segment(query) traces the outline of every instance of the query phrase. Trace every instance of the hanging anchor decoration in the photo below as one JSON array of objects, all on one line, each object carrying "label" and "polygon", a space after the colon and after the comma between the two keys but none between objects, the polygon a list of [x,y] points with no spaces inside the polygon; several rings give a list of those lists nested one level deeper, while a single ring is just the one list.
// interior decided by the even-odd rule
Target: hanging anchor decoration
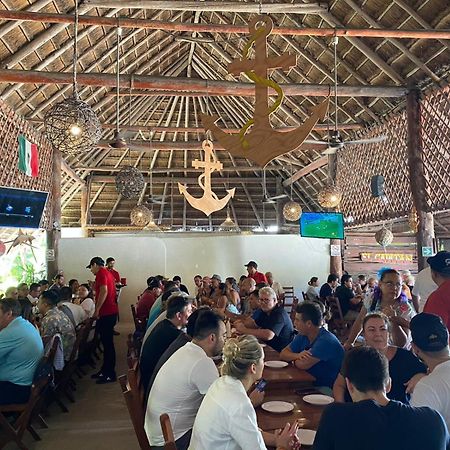
[{"label": "hanging anchor decoration", "polygon": [[228,202],[235,194],[235,188],[231,189],[227,189],[227,195],[221,199],[211,190],[211,174],[215,171],[219,171],[223,169],[223,165],[218,161],[213,152],[213,146],[212,142],[208,140],[203,140],[202,147],[205,152],[205,159],[203,162],[196,159],[192,162],[192,166],[197,169],[202,168],[205,170],[198,178],[198,182],[203,191],[203,196],[200,198],[196,198],[189,194],[185,185],[178,183],[179,192],[184,196],[191,206],[205,213],[206,216],[210,216],[212,212],[218,211],[224,208]]},{"label": "hanging anchor decoration", "polygon": [[[216,126],[215,122],[220,118],[216,115],[212,116],[201,114],[201,119],[204,127],[212,132],[219,143],[232,155],[249,159],[264,168],[272,159],[299,148],[310,133],[319,120],[324,120],[328,107],[329,100],[328,98],[312,109],[311,115],[301,126],[289,132],[281,132],[273,129],[270,124],[269,118],[281,105],[284,95],[280,86],[275,82],[267,78],[269,69],[281,68],[287,70],[297,64],[295,55],[284,54],[273,58],[267,58],[267,38],[273,28],[273,22],[269,17],[258,15],[250,22],[249,29],[251,37],[244,49],[242,59],[231,62],[228,66],[228,72],[238,76],[243,71],[255,84],[255,107],[254,118],[249,120],[241,130],[238,136],[229,134]],[[277,98],[270,109],[268,103],[268,90],[269,86],[277,92]],[[255,42],[255,60],[248,59],[248,52]]]}]

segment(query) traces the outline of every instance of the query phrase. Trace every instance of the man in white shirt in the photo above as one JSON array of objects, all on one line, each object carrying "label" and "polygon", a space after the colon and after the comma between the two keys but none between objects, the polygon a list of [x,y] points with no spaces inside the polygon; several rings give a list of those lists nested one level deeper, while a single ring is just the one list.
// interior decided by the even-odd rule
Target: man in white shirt
[{"label": "man in white shirt", "polygon": [[270,272],[266,272],[265,275],[267,279],[269,287],[271,287],[275,292],[277,296],[278,301],[283,301],[284,299],[284,294],[285,296],[284,290],[278,281],[274,281],[273,274]]},{"label": "man in white shirt", "polygon": [[410,404],[413,406],[428,406],[438,411],[443,417],[448,427],[450,428],[450,363],[449,334],[446,326],[438,315],[426,313],[422,313],[415,316],[410,322],[410,326],[412,337],[412,348],[414,352],[427,366],[429,371],[428,375],[422,375],[422,378],[417,382],[412,395]]},{"label": "man in white shirt", "polygon": [[431,269],[429,266],[419,272],[415,278],[415,282],[412,293],[413,302],[416,312],[422,312],[425,305],[429,296],[438,288],[437,284],[433,280],[431,274]]},{"label": "man in white shirt", "polygon": [[221,353],[226,335],[226,328],[220,316],[212,310],[204,310],[198,316],[192,341],[186,344],[172,355],[159,371],[152,386],[148,400],[145,421],[145,428],[152,450],[164,449],[164,440],[159,420],[160,415],[165,413],[169,415],[178,450],[187,450],[189,444],[195,417],[205,394],[210,386],[219,376],[217,368],[211,358]]},{"label": "man in white shirt", "polygon": [[79,305],[72,303],[72,289],[68,287],[62,287],[59,293],[59,297],[58,308],[68,316],[72,323],[75,329],[85,320],[87,319],[87,314],[83,308]]},{"label": "man in white shirt", "polygon": [[37,283],[31,283],[29,288],[29,292],[27,296],[28,300],[34,305],[36,305],[39,299],[41,291],[41,286]]}]

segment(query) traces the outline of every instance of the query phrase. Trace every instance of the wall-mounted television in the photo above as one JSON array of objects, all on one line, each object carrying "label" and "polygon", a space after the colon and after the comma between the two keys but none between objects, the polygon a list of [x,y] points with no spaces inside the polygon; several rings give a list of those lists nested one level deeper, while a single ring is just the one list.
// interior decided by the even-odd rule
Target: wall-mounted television
[{"label": "wall-mounted television", "polygon": [[48,192],[35,191],[5,187],[0,187],[0,227],[35,228],[39,228],[43,212],[48,196]]},{"label": "wall-mounted television", "polygon": [[337,239],[344,239],[344,228],[343,213],[324,212],[303,212],[300,219],[300,233],[302,237]]}]

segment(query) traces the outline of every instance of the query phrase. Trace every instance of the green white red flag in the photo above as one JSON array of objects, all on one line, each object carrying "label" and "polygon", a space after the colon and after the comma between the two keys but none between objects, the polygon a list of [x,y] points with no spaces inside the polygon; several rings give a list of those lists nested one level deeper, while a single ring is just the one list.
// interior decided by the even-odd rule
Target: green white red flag
[{"label": "green white red flag", "polygon": [[18,138],[19,148],[19,153],[18,170],[26,174],[27,176],[38,177],[39,167],[38,149],[37,145],[27,140],[25,136],[19,134]]}]

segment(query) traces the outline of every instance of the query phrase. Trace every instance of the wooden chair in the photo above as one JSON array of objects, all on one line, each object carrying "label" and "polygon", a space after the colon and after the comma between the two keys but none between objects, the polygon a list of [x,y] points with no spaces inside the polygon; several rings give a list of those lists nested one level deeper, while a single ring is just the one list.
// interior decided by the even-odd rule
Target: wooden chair
[{"label": "wooden chair", "polygon": [[340,339],[341,341],[345,340],[349,332],[354,320],[344,319],[339,299],[336,297],[327,297],[326,305],[328,306],[331,314],[331,318],[329,324],[330,331],[334,332]]},{"label": "wooden chair", "polygon": [[292,309],[291,307],[290,317],[293,323],[294,323],[295,320],[296,310],[299,303],[299,301],[297,297],[294,297],[294,299],[292,303]]},{"label": "wooden chair", "polygon": [[293,302],[295,297],[294,288],[293,286],[285,286],[287,287],[283,287],[284,293],[284,299],[282,303],[285,308],[289,311],[290,311]]},{"label": "wooden chair", "polygon": [[177,450],[177,449],[174,436],[173,431],[170,420],[170,418],[167,413],[160,415],[160,422],[163,435],[165,444],[164,445],[164,450]]},{"label": "wooden chair", "polygon": [[145,432],[144,425],[145,414],[141,414],[143,409],[142,404],[136,407],[136,399],[130,385],[126,375],[121,375],[118,379],[119,383],[121,387],[122,393],[125,400],[136,436],[141,450],[150,450],[150,445],[147,436]]},{"label": "wooden chair", "polygon": [[307,301],[308,299],[306,294],[303,290],[302,293],[303,301]]},{"label": "wooden chair", "polygon": [[141,332],[145,333],[147,324],[145,320],[142,319],[137,317],[135,305],[131,305],[131,309],[133,320],[135,325],[135,329],[137,332]]},{"label": "wooden chair", "polygon": [[[5,432],[0,435],[0,448],[4,448],[7,442],[15,442],[18,448],[24,450],[28,449],[22,441],[25,430],[30,432],[35,440],[40,440],[39,436],[31,425],[31,419],[36,406],[44,390],[50,381],[52,375],[51,370],[47,370],[48,365],[46,366],[47,362],[43,359],[36,372],[38,375],[31,388],[30,398],[27,403],[23,404],[0,405],[0,427]],[[5,416],[11,414],[13,414],[13,419],[11,420]],[[40,373],[42,370],[42,376]]]}]

